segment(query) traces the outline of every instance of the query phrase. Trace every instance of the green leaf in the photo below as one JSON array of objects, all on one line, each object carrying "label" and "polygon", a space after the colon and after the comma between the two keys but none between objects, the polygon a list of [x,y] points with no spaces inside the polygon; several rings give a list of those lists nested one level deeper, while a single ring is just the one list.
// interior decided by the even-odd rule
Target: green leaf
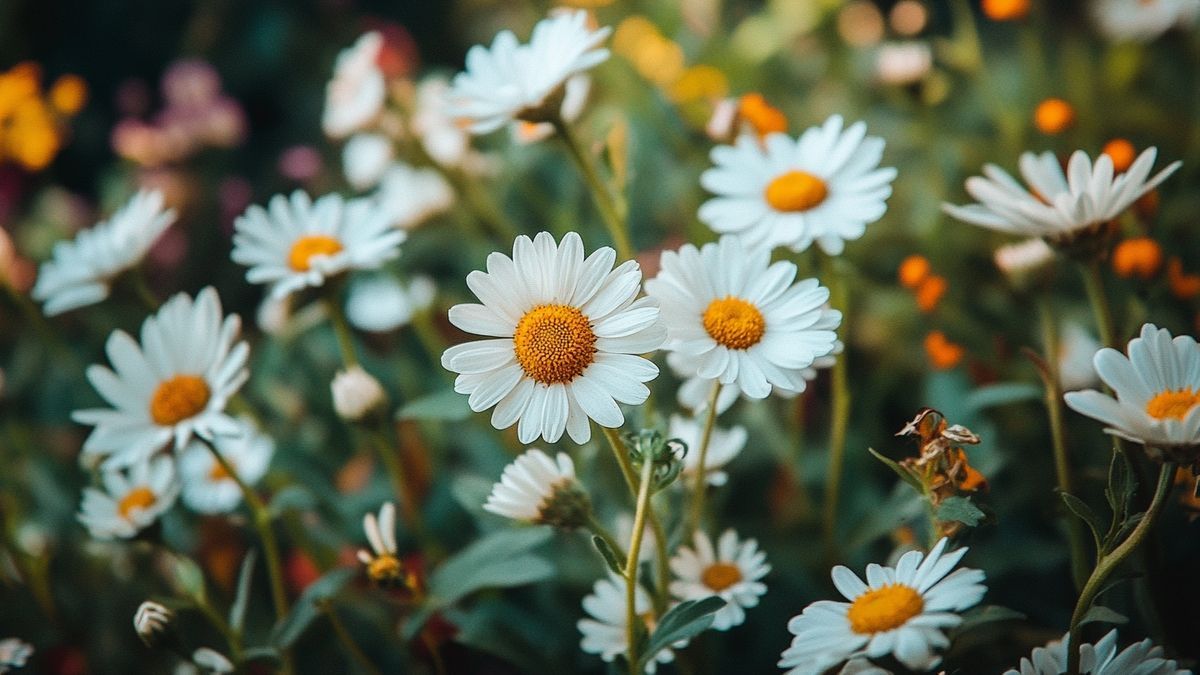
[{"label": "green leaf", "polygon": [[978,525],[985,517],[985,513],[972,503],[968,497],[954,496],[946,499],[941,503],[936,513],[936,519],[944,521],[957,521],[972,527]]},{"label": "green leaf", "polygon": [[317,505],[317,498],[310,490],[299,485],[294,484],[286,487],[274,494],[269,505],[269,512],[273,519],[282,515],[288,511],[306,511],[314,509]]},{"label": "green leaf", "polygon": [[1114,516],[1114,523],[1124,522],[1128,513],[1128,504],[1136,489],[1136,480],[1124,453],[1114,452],[1110,463],[1108,484],[1104,492]]},{"label": "green leaf", "polygon": [[1061,498],[1068,509],[1074,514],[1085,522],[1091,531],[1098,551],[1103,547],[1101,543],[1104,535],[1104,527],[1100,519],[1095,513],[1087,504],[1077,497],[1067,492],[1059,492]]},{"label": "green leaf", "polygon": [[396,420],[418,420],[461,421],[467,419],[471,413],[467,397],[450,390],[445,390],[410,401],[401,407],[396,414]]},{"label": "green leaf", "polygon": [[273,646],[280,649],[285,649],[291,646],[320,614],[320,603],[334,597],[356,574],[358,570],[351,568],[337,568],[327,573],[307,587],[288,615],[274,627],[270,641]]},{"label": "green leaf", "polygon": [[1008,608],[996,605],[983,605],[972,609],[962,615],[962,621],[952,632],[952,639],[962,633],[982,625],[999,621],[1022,620],[1026,618],[1024,614]]},{"label": "green leaf", "polygon": [[235,633],[241,634],[244,624],[245,615],[248,604],[248,599],[257,550],[251,549],[244,558],[242,563],[236,588],[235,598],[230,608],[228,623]]},{"label": "green leaf", "polygon": [[1112,609],[1094,604],[1085,614],[1080,621],[1079,625],[1096,622],[1114,624],[1124,624],[1128,622],[1128,618]]},{"label": "green leaf", "polygon": [[206,591],[203,573],[197,564],[187,557],[177,556],[172,556],[175,585],[182,594],[194,599],[200,604],[207,604]]},{"label": "green leaf", "polygon": [[275,647],[267,646],[258,646],[245,649],[242,653],[242,662],[269,661],[278,666],[282,661],[279,651]]},{"label": "green leaf", "polygon": [[619,576],[623,576],[623,572],[621,564],[616,553],[604,539],[593,534],[592,539],[592,543],[604,560],[610,571]]},{"label": "green leaf", "polygon": [[876,451],[872,448],[868,448],[868,452],[894,472],[903,480],[919,492],[923,494],[924,490],[920,482],[908,471],[901,466],[896,462]]},{"label": "green leaf", "polygon": [[973,411],[979,411],[989,408],[1036,400],[1040,400],[1043,396],[1042,388],[1029,383],[1010,382],[987,385],[976,389],[967,394],[963,403],[966,408]]},{"label": "green leaf", "polygon": [[726,601],[716,596],[682,602],[664,614],[658,623],[657,628],[651,636],[639,660],[638,672],[644,671],[646,666],[659,652],[677,642],[690,639],[710,627],[713,621],[713,614],[725,606]]}]

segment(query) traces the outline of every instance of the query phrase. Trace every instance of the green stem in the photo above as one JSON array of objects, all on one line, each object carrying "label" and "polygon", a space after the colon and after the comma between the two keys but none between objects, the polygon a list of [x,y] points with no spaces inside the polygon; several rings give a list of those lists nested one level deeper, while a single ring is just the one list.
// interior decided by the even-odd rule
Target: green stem
[{"label": "green stem", "polygon": [[344,364],[348,368],[359,365],[354,346],[352,332],[344,313],[342,306],[338,300],[335,292],[331,291],[323,298],[336,336]]},{"label": "green stem", "polygon": [[[651,508],[647,515],[651,527],[655,534],[655,542],[657,561],[657,587],[655,597],[656,610],[666,606],[667,599],[667,590],[669,583],[669,560],[667,548],[667,538],[665,530],[657,513]],[[630,493],[636,499],[638,492],[637,478],[618,430],[601,427],[619,466]]]},{"label": "green stem", "polygon": [[1118,348],[1114,331],[1114,325],[1109,302],[1104,286],[1101,263],[1097,258],[1083,265],[1082,271],[1086,291],[1094,316],[1102,343],[1107,347]]},{"label": "green stem", "polygon": [[634,523],[625,567],[626,595],[626,621],[627,657],[630,675],[639,675],[637,647],[637,623],[640,619],[636,610],[636,594],[638,579],[638,559],[643,538],[650,498],[650,492],[653,470],[653,462],[647,456],[643,461],[638,491]]},{"label": "green stem", "polygon": [[137,265],[131,272],[129,276],[132,282],[133,289],[141,301],[145,304],[149,311],[156,312],[161,304],[159,299],[150,288],[143,267]]},{"label": "green stem", "polygon": [[656,583],[656,591],[654,595],[654,605],[657,616],[661,616],[667,610],[670,578],[667,544],[667,536],[664,528],[652,504],[648,518],[651,528],[655,535],[655,550],[657,562],[656,569],[657,574]]},{"label": "green stem", "polygon": [[1069,634],[1068,665],[1068,675],[1078,675],[1080,671],[1080,624],[1107,580],[1125,559],[1138,548],[1153,526],[1165,503],[1165,498],[1176,474],[1177,464],[1172,461],[1163,464],[1159,474],[1157,486],[1151,502],[1144,515],[1129,536],[1108,554],[1100,556],[1095,567],[1080,594],[1071,619]]},{"label": "green stem", "polygon": [[231,657],[234,663],[240,663],[242,659],[242,646],[241,637],[236,633],[225,619],[204,598],[193,598],[196,602],[199,610],[225,639],[230,650]]},{"label": "green stem", "polygon": [[471,215],[488,230],[492,236],[502,241],[512,241],[518,235],[518,229],[505,215],[502,209],[494,203],[489,194],[475,181],[473,177],[462,170],[441,165],[428,154],[421,142],[413,142],[410,146],[420,162],[437,170],[463,199],[463,201]]},{"label": "green stem", "polygon": [[[831,409],[830,453],[827,477],[823,521],[823,531],[826,555],[831,559],[836,559],[837,541],[836,527],[847,432],[851,405],[851,393],[848,386],[847,349],[837,357],[831,371],[832,400]],[[842,311],[842,326],[846,325],[849,312],[849,299],[844,278],[834,268],[833,259],[828,259],[830,302],[833,307]]]},{"label": "green stem", "polygon": [[624,444],[620,437],[618,429],[612,429],[605,427],[601,427],[617,462],[627,486],[632,494],[636,494],[637,490],[636,475],[634,471]]},{"label": "green stem", "polygon": [[370,429],[368,433],[388,474],[399,502],[403,520],[418,540],[424,543],[425,534],[419,507],[416,503],[404,474],[404,470],[398,454],[399,448],[390,441],[386,433],[386,419],[381,417],[378,425],[384,428]]},{"label": "green stem", "polygon": [[706,458],[717,415],[717,402],[722,386],[719,380],[715,380],[708,400],[707,415],[699,443],[696,475],[694,479],[692,509],[690,516],[686,540],[690,541],[692,535],[701,525],[704,516],[705,502],[707,490],[707,475]]},{"label": "green stem", "polygon": [[370,675],[382,675],[381,671],[373,664],[343,624],[331,602],[324,602],[321,607],[322,612],[326,615],[336,636],[353,661],[359,665],[361,669]]},{"label": "green stem", "polygon": [[[411,324],[417,338],[433,364],[440,364],[441,355],[446,349],[445,341],[441,337],[433,320],[431,311],[427,308],[414,314]],[[454,378],[448,372],[438,366],[437,370],[442,371],[447,377]]]},{"label": "green stem", "polygon": [[618,260],[632,260],[634,252],[629,240],[626,225],[619,212],[613,197],[588,158],[567,123],[557,115],[551,122],[555,128],[557,134],[566,146],[571,156],[584,178],[613,241],[618,255]]}]

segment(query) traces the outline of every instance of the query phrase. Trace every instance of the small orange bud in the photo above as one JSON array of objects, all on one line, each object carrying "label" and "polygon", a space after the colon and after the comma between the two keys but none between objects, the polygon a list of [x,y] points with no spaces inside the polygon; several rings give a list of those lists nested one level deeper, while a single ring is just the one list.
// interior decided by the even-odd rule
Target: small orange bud
[{"label": "small orange bud", "polygon": [[1200,295],[1200,274],[1184,273],[1181,259],[1173,256],[1167,263],[1167,274],[1168,282],[1171,292],[1178,298],[1182,300],[1188,300]]},{"label": "small orange bud", "polygon": [[1010,21],[1023,19],[1027,16],[1030,8],[1030,0],[983,0],[981,8],[984,14],[993,21]]},{"label": "small orange bud", "polygon": [[1132,143],[1124,138],[1115,138],[1106,143],[1103,149],[1103,154],[1108,155],[1113,163],[1114,172],[1121,173],[1127,170],[1136,158],[1137,153],[1136,149]]},{"label": "small orange bud", "polygon": [[948,286],[947,281],[944,277],[937,275],[932,275],[922,281],[916,291],[916,299],[918,307],[923,313],[929,313],[935,310],[946,292]]},{"label": "small orange bud", "polygon": [[1037,129],[1046,135],[1055,135],[1063,132],[1074,124],[1076,116],[1075,110],[1067,101],[1057,98],[1050,98],[1041,102],[1034,111],[1034,122]]},{"label": "small orange bud", "polygon": [[1137,277],[1143,280],[1149,280],[1157,274],[1162,264],[1163,256],[1161,247],[1154,239],[1147,237],[1138,237],[1124,240],[1114,248],[1112,256],[1112,266],[1117,275],[1126,278]]},{"label": "small orange bud", "polygon": [[930,265],[927,259],[923,256],[915,254],[904,259],[900,265],[898,272],[898,279],[901,285],[910,289],[914,289],[922,283],[930,274]]},{"label": "small orange bud", "polygon": [[960,362],[966,352],[963,347],[948,340],[943,332],[935,330],[929,333],[924,340],[924,348],[931,364],[936,370],[946,370],[954,367]]},{"label": "small orange bud", "polygon": [[760,138],[772,133],[783,132],[787,131],[787,120],[785,115],[778,109],[770,105],[762,95],[757,93],[745,94],[739,99],[738,112],[739,117],[751,126]]}]

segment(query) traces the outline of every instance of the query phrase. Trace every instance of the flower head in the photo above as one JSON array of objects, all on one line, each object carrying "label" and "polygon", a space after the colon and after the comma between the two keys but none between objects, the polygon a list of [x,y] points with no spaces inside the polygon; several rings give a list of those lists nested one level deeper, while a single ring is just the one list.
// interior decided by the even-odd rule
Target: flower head
[{"label": "flower head", "polygon": [[360,549],[357,553],[358,559],[366,566],[368,578],[381,587],[393,587],[408,585],[411,589],[414,578],[411,570],[407,570],[399,558],[395,534],[395,504],[388,502],[382,505],[377,519],[375,514],[368,512],[363,518],[363,529],[372,550]]},{"label": "flower head", "polygon": [[383,108],[386,96],[386,79],[377,62],[385,41],[380,33],[372,31],[364,34],[351,46],[341,51],[336,59],[334,75],[326,87],[326,97],[322,125],[326,134],[334,138],[343,138],[365,127],[379,115]]},{"label": "flower head", "polygon": [[19,668],[25,666],[34,651],[33,646],[18,638],[11,637],[0,640],[0,674],[5,673],[11,668]]},{"label": "flower head", "polygon": [[408,230],[415,227],[430,218],[449,209],[454,203],[454,194],[450,186],[438,171],[430,168],[417,168],[401,162],[394,162],[382,175],[374,198],[385,213],[391,226]]},{"label": "flower head", "polygon": [[731,528],[722,534],[715,547],[707,534],[701,531],[695,533],[693,547],[681,546],[669,563],[677,579],[670,584],[670,593],[681,600],[700,599],[713,596],[721,597],[727,604],[715,613],[712,627],[721,632],[744,622],[746,609],[756,606],[767,590],[761,579],[772,569],[754,539],[740,540]]},{"label": "flower head", "polygon": [[176,478],[175,461],[168,455],[161,455],[132,465],[126,470],[121,469],[107,470],[102,473],[103,489],[85,488],[78,520],[88,528],[91,535],[98,539],[132,538],[141,530],[155,522],[159,516],[173,505],[181,489]]},{"label": "flower head", "polygon": [[368,413],[386,404],[386,393],[378,381],[360,366],[355,365],[337,372],[331,384],[331,391],[335,410],[342,419],[353,421],[362,420]]},{"label": "flower head", "polygon": [[415,276],[406,286],[390,275],[378,274],[355,280],[350,286],[345,308],[348,321],[356,328],[363,331],[380,333],[395,330],[409,323],[415,314],[425,310],[432,304],[437,290],[431,278],[423,276]]},{"label": "flower head", "polygon": [[483,508],[488,511],[508,518],[569,529],[585,524],[591,512],[590,499],[576,480],[573,461],[566,453],[558,453],[555,460],[537,448],[526,451],[504,469],[500,482],[496,483]]},{"label": "flower head", "polygon": [[[1114,629],[1094,644],[1085,643],[1080,646],[1080,673],[1094,675],[1191,675],[1191,670],[1178,669],[1176,661],[1165,658],[1162,647],[1156,646],[1148,639],[1132,644],[1118,654],[1117,647],[1118,631]],[[1043,647],[1034,648],[1030,656],[1022,658],[1017,668],[1006,671],[1003,675],[1058,675],[1067,669],[1069,633],[1058,640],[1050,643]]]},{"label": "flower head", "polygon": [[349,184],[356,190],[365,190],[377,185],[387,169],[392,164],[394,151],[392,143],[387,136],[377,133],[359,133],[352,136],[343,147],[342,156],[343,172]]},{"label": "flower head", "polygon": [[[611,662],[628,651],[626,604],[626,580],[614,574],[595,582],[592,593],[583,599],[582,604],[587,617],[579,620],[577,626],[582,635],[581,648],[585,653],[598,654],[604,661]],[[639,584],[635,589],[635,613],[652,628],[655,620],[650,595]],[[659,663],[671,663],[674,659],[674,651],[665,648],[646,664],[645,673],[652,675],[656,672]],[[675,647],[686,646],[678,642]]]},{"label": "flower head", "polygon": [[1175,26],[1193,26],[1200,13],[1200,0],[1098,0],[1090,5],[1095,23],[1104,35],[1117,42],[1150,42]]},{"label": "flower head", "polygon": [[[564,87],[564,92],[559,112],[560,117],[567,122],[573,122],[581,115],[587,102],[591,89],[591,79],[586,73],[573,76],[566,81]],[[552,123],[546,122],[522,121],[518,120],[510,124],[510,132],[514,141],[521,144],[529,144],[538,142],[550,137],[555,132]]]},{"label": "flower head", "polygon": [[133,618],[133,625],[138,636],[146,646],[152,646],[159,634],[165,632],[173,620],[174,614],[170,609],[158,603],[150,601],[143,601],[137,609]]},{"label": "flower head", "polygon": [[[711,433],[705,459],[706,484],[717,486],[725,484],[729,476],[721,469],[742,451],[747,441],[747,430],[739,424],[727,429],[714,426]],[[672,415],[669,420],[667,437],[680,440],[687,445],[688,451],[683,460],[683,468],[681,474],[684,478],[683,484],[689,486],[694,485],[695,475],[699,468],[699,446],[702,436],[702,424],[695,418],[686,418],[680,415]]]},{"label": "flower head", "polygon": [[[182,484],[182,500],[187,507],[198,513],[207,514],[229,513],[242,502],[243,494],[234,477],[218,462],[205,442],[194,440],[179,455],[178,468]],[[275,450],[274,440],[260,431],[251,419],[245,417],[238,420],[239,430],[234,434],[215,437],[212,442],[216,449],[235,471],[240,479],[248,485],[255,485],[266,473]]]}]

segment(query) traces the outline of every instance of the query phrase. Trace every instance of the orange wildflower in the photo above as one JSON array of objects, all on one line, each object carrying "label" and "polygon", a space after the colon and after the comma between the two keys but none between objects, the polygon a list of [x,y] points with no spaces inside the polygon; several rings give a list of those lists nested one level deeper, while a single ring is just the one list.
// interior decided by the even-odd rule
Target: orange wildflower
[{"label": "orange wildflower", "polygon": [[930,275],[921,282],[916,290],[916,299],[918,307],[923,313],[930,313],[934,311],[947,291],[948,285],[947,280],[939,275]]},{"label": "orange wildflower", "polygon": [[1154,277],[1161,268],[1163,257],[1161,246],[1153,239],[1148,237],[1138,237],[1124,240],[1117,245],[1113,251],[1111,264],[1116,274],[1124,278],[1136,277],[1143,280],[1148,280]]},{"label": "orange wildflower", "polygon": [[1172,257],[1167,264],[1167,278],[1171,292],[1179,299],[1186,300],[1194,298],[1200,294],[1200,274],[1184,273],[1181,259],[1177,257]]},{"label": "orange wildflower", "polygon": [[1049,98],[1039,103],[1034,112],[1034,122],[1037,129],[1046,135],[1054,135],[1064,132],[1074,124],[1076,117],[1075,111],[1071,104],[1061,98]]},{"label": "orange wildflower", "polygon": [[1028,14],[1031,5],[1029,0],[983,0],[981,8],[986,17],[994,21],[1010,21],[1024,19]]},{"label": "orange wildflower", "polygon": [[88,89],[84,80],[80,76],[67,74],[60,77],[56,80],[49,93],[49,97],[51,104],[56,110],[65,115],[73,115],[80,111],[86,103],[88,95]]},{"label": "orange wildflower", "polygon": [[942,331],[936,330],[929,332],[924,341],[924,347],[928,358],[933,367],[938,370],[948,370],[959,364],[966,352],[962,346],[948,340]]},{"label": "orange wildflower", "polygon": [[778,109],[770,105],[760,93],[751,93],[742,96],[738,103],[738,116],[753,128],[760,138],[772,133],[787,132],[787,120],[785,115]]},{"label": "orange wildflower", "polygon": [[1122,138],[1115,138],[1106,143],[1102,150],[1103,154],[1108,155],[1112,161],[1115,173],[1126,172],[1136,158],[1137,153],[1136,149],[1132,143],[1126,139]]},{"label": "orange wildflower", "polygon": [[898,279],[901,285],[910,289],[915,289],[929,276],[931,267],[929,261],[923,256],[915,254],[907,257],[901,262],[898,272]]}]

